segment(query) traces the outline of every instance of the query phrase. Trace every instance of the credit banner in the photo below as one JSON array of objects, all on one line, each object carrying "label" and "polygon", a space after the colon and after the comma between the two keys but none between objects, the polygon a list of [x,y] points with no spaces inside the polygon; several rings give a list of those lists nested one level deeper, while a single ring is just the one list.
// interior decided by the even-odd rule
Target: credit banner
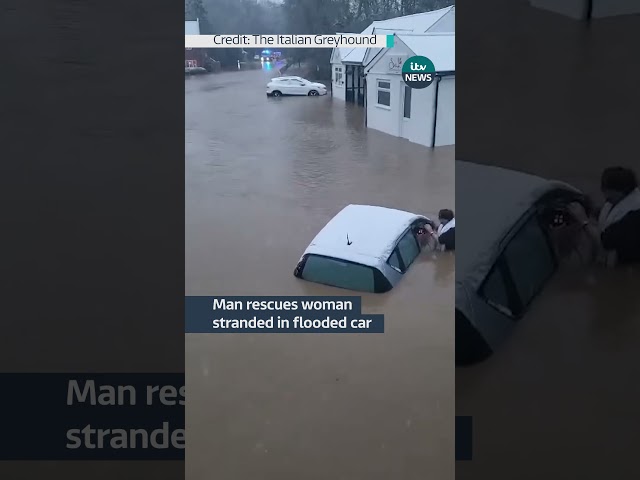
[{"label": "credit banner", "polygon": [[234,35],[185,35],[185,48],[241,48],[245,47],[260,48],[330,48],[339,47],[368,48],[375,47],[379,48],[392,47],[394,43],[394,35],[367,35],[359,34],[317,35],[301,35],[287,34],[267,35],[238,34]]}]

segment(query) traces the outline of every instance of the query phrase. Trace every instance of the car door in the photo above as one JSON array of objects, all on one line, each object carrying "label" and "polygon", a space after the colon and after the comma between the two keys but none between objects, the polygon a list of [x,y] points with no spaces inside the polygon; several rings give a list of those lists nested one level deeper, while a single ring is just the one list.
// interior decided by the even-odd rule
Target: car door
[{"label": "car door", "polygon": [[420,253],[420,247],[417,239],[412,230],[413,229],[408,229],[401,237],[387,262],[393,269],[400,273],[405,273]]},{"label": "car door", "polygon": [[515,234],[508,239],[505,247],[484,282],[480,290],[481,295],[489,305],[510,318],[516,320],[522,317],[535,297],[542,291],[545,285],[556,269],[556,259],[550,242],[537,215],[530,213],[518,227]]},{"label": "car door", "polygon": [[309,90],[308,86],[306,86],[305,82],[296,79],[292,79],[288,82],[290,82],[291,87],[291,94],[294,95],[307,95]]},{"label": "car door", "polygon": [[281,91],[282,94],[287,95],[291,94],[289,90],[290,90],[290,85],[289,87],[288,79],[279,79],[278,81],[274,82],[277,89]]}]

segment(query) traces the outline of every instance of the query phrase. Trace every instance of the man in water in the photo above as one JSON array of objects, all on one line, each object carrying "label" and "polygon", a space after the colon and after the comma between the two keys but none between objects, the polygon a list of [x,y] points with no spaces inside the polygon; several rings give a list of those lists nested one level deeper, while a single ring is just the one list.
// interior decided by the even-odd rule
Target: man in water
[{"label": "man in water", "polygon": [[640,191],[635,173],[630,169],[622,167],[612,167],[604,170],[601,177],[601,190],[605,199],[605,203],[600,213],[597,224],[591,222],[584,208],[579,204],[573,204],[569,206],[570,213],[588,235],[592,241],[594,253],[605,252],[605,261],[609,266],[615,263],[624,264],[640,263]]},{"label": "man in water", "polygon": [[441,209],[438,215],[440,224],[436,232],[438,243],[441,247],[442,250],[449,251],[455,250],[455,221],[454,212],[449,209]]}]

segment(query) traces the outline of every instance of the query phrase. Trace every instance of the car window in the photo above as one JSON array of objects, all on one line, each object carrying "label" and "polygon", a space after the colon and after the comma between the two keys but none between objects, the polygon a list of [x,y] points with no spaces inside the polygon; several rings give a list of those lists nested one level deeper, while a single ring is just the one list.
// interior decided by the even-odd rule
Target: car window
[{"label": "car window", "polygon": [[332,258],[314,255],[309,255],[305,262],[301,277],[306,280],[314,282],[352,290],[375,293],[375,284],[374,269],[371,267],[341,260]]},{"label": "car window", "polygon": [[400,256],[404,265],[404,270],[408,269],[408,268],[419,254],[420,250],[417,240],[410,229],[400,240],[397,246]]},{"label": "car window", "polygon": [[388,263],[392,266],[401,271],[403,269],[402,268],[399,255],[397,247],[393,252],[389,258]]},{"label": "car window", "polygon": [[482,286],[481,293],[490,305],[507,315],[517,317],[521,315],[535,296],[543,287],[555,269],[555,260],[549,243],[541,227],[537,217],[533,217],[525,223],[509,242]]},{"label": "car window", "polygon": [[510,273],[521,304],[526,307],[538,292],[540,291],[555,269],[555,258],[548,240],[539,222],[537,217],[532,217],[518,232],[507,245],[503,255]]},{"label": "car window", "polygon": [[507,274],[504,267],[504,263],[499,261],[489,274],[486,279],[482,287],[482,296],[486,299],[489,304],[507,316],[513,316],[517,308],[513,303],[513,299],[510,295]]}]

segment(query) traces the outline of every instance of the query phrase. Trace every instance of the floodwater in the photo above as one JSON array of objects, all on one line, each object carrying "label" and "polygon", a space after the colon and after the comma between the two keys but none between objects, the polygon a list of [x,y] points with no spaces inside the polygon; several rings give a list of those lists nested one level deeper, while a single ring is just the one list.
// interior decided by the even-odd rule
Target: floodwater
[{"label": "floodwater", "polygon": [[[495,480],[555,478],[640,478],[637,451],[640,440],[637,418],[640,399],[640,272],[626,269],[564,268],[553,278],[501,349],[485,362],[474,367],[456,369],[456,414],[473,416],[473,461],[456,464],[457,479],[491,478]],[[474,77],[458,90],[457,103],[461,108],[456,131],[459,158],[525,171],[569,182],[591,195],[598,192],[601,169],[618,164],[634,166],[639,174],[637,151],[637,113],[640,101],[636,84],[638,62],[629,62],[640,34],[639,15],[594,20],[589,26],[553,13],[531,8],[525,0],[491,0],[487,2],[465,2],[466,14],[458,17],[458,46],[474,44],[473,55],[458,61],[468,70],[500,71],[505,79],[497,81],[491,76]],[[545,65],[533,72],[530,65]],[[461,199],[457,210],[465,209]],[[601,75],[614,70],[617,75]]]},{"label": "floodwater", "polygon": [[[188,436],[186,472],[189,480],[204,479],[323,480],[454,479],[454,379],[453,348],[454,256],[423,256],[389,294],[362,296],[365,313],[385,313],[385,335],[273,335],[187,335],[185,361],[189,398],[186,413]],[[293,277],[293,268],[305,248],[322,226],[345,205],[352,203],[381,205],[433,216],[441,208],[454,208],[454,148],[430,149],[364,127],[363,109],[326,97],[266,98],[264,87],[273,74],[267,71],[241,71],[185,79],[186,165],[186,295],[347,295],[351,292],[304,282]]]}]

